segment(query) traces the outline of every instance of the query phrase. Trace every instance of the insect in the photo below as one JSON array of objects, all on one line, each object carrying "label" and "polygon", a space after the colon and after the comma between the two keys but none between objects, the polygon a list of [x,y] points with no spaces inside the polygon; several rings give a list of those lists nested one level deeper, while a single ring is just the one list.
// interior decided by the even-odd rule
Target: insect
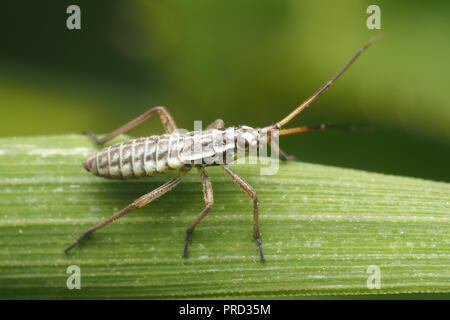
[{"label": "insect", "polygon": [[[87,230],[65,250],[66,253],[88,235],[118,219],[132,210],[143,207],[174,188],[191,169],[196,168],[201,179],[202,183],[205,207],[188,228],[186,232],[183,257],[187,257],[188,248],[193,230],[212,208],[214,202],[212,185],[205,168],[214,165],[218,166],[253,200],[253,236],[257,244],[261,260],[265,260],[260,236],[258,198],[255,190],[242,178],[229,168],[227,164],[247,155],[250,148],[255,146],[258,150],[263,144],[269,143],[273,134],[284,135],[315,130],[321,130],[334,127],[325,125],[317,126],[304,126],[286,129],[280,129],[307,107],[347,70],[359,56],[365,50],[379,38],[380,34],[373,38],[353,56],[351,60],[330,80],[310,97],[280,121],[265,127],[256,129],[246,126],[225,128],[224,123],[221,119],[217,119],[203,131],[183,133],[178,132],[175,122],[166,108],[160,106],[152,108],[138,117],[100,139],[93,132],[84,132],[96,142],[101,145],[121,134],[139,125],[156,113],[159,115],[166,134],[138,138],[115,144],[99,151],[87,159],[83,164],[86,170],[98,176],[116,179],[138,178],[163,173],[172,170],[178,170],[177,175],[169,181],[150,192],[142,196],[109,218]],[[281,160],[287,160],[286,155],[277,147],[272,150],[277,153]],[[194,146],[202,146],[198,151]]]}]

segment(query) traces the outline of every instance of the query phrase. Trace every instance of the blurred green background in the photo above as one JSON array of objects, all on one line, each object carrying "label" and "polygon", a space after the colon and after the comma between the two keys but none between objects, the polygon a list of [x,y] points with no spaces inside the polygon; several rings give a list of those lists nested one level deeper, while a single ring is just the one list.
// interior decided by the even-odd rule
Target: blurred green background
[{"label": "blurred green background", "polygon": [[[379,31],[366,28],[366,9],[371,3],[380,5],[383,37],[360,58],[352,68],[316,102],[293,121],[290,126],[332,123],[370,124],[375,130],[356,132],[323,131],[282,137],[281,148],[304,161],[450,182],[450,60],[449,21],[450,2],[446,1],[300,1],[291,0],[219,1],[72,1],[2,2],[0,37],[0,137],[12,136],[77,133],[87,130],[106,134],[155,105],[166,105],[181,128],[192,129],[194,120],[204,120],[204,126],[220,117],[228,126],[243,124],[259,127],[278,121],[334,75],[360,47]],[[81,30],[68,30],[66,9],[72,3],[81,7]],[[157,117],[129,133],[136,136],[161,133],[162,129]]]}]

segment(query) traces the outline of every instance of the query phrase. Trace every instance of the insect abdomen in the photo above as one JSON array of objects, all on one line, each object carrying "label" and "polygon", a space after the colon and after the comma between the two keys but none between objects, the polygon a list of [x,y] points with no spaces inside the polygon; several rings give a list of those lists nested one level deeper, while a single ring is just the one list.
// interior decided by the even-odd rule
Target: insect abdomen
[{"label": "insect abdomen", "polygon": [[116,179],[137,178],[161,173],[171,169],[179,168],[184,165],[178,161],[169,158],[168,150],[169,140],[166,134],[161,136],[153,136],[129,140],[124,142],[118,143],[101,150],[87,159],[84,163],[84,167],[89,171],[96,175]]},{"label": "insect abdomen", "polygon": [[235,128],[230,128],[223,130],[210,129],[210,130],[189,132],[182,134],[175,133],[134,139],[116,144],[101,150],[84,162],[85,169],[99,176],[113,178],[137,178],[152,175],[187,166],[201,165],[205,166],[216,165],[220,163],[227,163],[234,160],[235,152]]}]

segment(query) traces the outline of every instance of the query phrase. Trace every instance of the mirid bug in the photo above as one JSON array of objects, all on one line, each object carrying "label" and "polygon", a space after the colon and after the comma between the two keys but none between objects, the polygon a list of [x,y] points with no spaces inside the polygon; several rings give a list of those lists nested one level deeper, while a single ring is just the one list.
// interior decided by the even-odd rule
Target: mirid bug
[{"label": "mirid bug", "polygon": [[[304,126],[286,129],[280,129],[308,106],[348,69],[364,50],[381,36],[377,35],[358,51],[348,63],[329,81],[288,115],[280,121],[263,128],[253,128],[246,126],[233,127],[225,129],[223,120],[217,119],[202,132],[179,133],[174,120],[166,108],[158,106],[153,108],[104,137],[100,139],[92,132],[84,132],[99,144],[103,144],[115,137],[141,124],[155,113],[159,113],[160,118],[166,134],[133,139],[104,148],[87,159],[83,164],[86,170],[98,176],[116,179],[138,178],[163,173],[172,170],[178,170],[178,175],[158,188],[142,196],[126,207],[102,222],[87,230],[65,250],[66,253],[79,243],[83,238],[136,208],[141,208],[174,188],[191,169],[195,167],[201,178],[205,203],[205,207],[189,227],[186,233],[183,258],[187,256],[188,247],[193,230],[212,208],[214,202],[212,185],[205,169],[206,166],[218,165],[253,201],[254,238],[258,246],[261,261],[264,257],[260,236],[258,204],[258,198],[254,189],[242,178],[229,168],[227,164],[247,155],[250,147],[260,148],[262,144],[268,144],[273,134],[283,135],[314,130],[321,130],[338,126]],[[281,160],[287,160],[284,154],[279,148],[274,148],[272,152],[277,152]],[[200,150],[195,146],[201,146]]]}]

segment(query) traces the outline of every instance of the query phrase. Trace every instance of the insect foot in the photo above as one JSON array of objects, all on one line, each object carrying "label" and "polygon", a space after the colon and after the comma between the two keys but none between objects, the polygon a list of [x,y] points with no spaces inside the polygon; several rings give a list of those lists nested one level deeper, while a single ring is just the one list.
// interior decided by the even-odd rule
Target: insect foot
[{"label": "insect foot", "polygon": [[97,136],[96,134],[90,131],[83,131],[82,134],[88,136],[98,144],[103,144]]},{"label": "insect foot", "polygon": [[265,261],[263,252],[262,243],[260,239],[260,234],[255,232],[254,237],[258,246],[259,251],[261,260],[261,262],[264,262]]},{"label": "insect foot", "polygon": [[184,249],[183,258],[187,258],[188,247],[189,245],[190,239],[192,232],[192,230],[188,229],[186,233],[185,244]]}]

